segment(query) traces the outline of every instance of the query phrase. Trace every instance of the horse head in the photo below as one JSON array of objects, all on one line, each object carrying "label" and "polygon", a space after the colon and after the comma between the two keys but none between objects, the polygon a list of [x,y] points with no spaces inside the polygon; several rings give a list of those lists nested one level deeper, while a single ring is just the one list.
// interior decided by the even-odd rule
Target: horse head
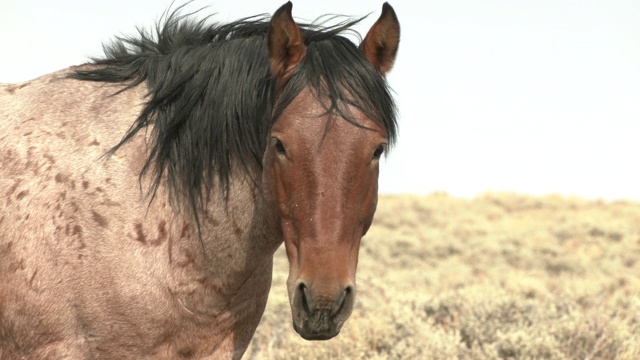
[{"label": "horse head", "polygon": [[290,266],[287,285],[295,330],[305,339],[325,340],[336,336],[353,309],[356,292],[356,271],[360,242],[372,223],[377,201],[379,160],[395,134],[387,122],[393,122],[393,104],[387,91],[384,76],[392,67],[398,47],[400,29],[394,10],[385,3],[380,17],[372,27],[358,49],[354,46],[342,49],[339,44],[307,41],[304,34],[291,16],[291,2],[278,9],[272,18],[268,34],[268,50],[271,73],[277,84],[274,118],[263,159],[263,184],[276,212]]}]

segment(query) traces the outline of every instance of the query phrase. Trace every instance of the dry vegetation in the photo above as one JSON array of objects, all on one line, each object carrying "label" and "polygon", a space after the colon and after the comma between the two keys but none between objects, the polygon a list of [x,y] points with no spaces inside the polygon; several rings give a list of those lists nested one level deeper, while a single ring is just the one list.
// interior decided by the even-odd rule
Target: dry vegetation
[{"label": "dry vegetation", "polygon": [[282,248],[276,255],[273,285],[265,315],[245,356],[251,359],[640,359],[640,204],[629,202],[598,202],[558,197],[533,198],[506,194],[489,194],[471,201],[437,194],[425,197],[395,196],[381,198],[374,225],[362,243],[358,273],[357,306],[338,338],[323,342],[305,342],[292,329],[285,285],[288,264]]}]

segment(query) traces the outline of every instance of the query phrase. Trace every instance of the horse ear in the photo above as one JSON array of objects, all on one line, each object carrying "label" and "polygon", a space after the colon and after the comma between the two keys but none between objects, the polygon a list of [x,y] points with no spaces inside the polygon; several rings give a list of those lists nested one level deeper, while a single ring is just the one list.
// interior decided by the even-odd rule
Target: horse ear
[{"label": "horse ear", "polygon": [[382,12],[379,18],[373,25],[360,45],[360,49],[372,65],[384,76],[393,66],[398,48],[400,37],[400,26],[395,11],[386,1],[383,5]]},{"label": "horse ear", "polygon": [[306,48],[302,34],[300,29],[294,21],[291,12],[293,4],[289,1],[278,9],[274,14],[270,22],[267,38],[268,38],[268,48],[269,58],[272,75],[277,78],[282,82],[286,80],[292,75],[293,71],[302,60],[306,53]]}]

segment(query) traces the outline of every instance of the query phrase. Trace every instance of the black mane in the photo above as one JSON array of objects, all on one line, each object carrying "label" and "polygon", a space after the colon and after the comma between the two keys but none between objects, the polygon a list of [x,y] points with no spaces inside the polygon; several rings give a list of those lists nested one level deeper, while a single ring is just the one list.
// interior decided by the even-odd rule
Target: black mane
[{"label": "black mane", "polygon": [[198,221],[196,209],[205,204],[217,178],[223,195],[227,195],[232,168],[238,167],[254,181],[260,182],[259,173],[270,127],[293,98],[306,86],[311,86],[319,97],[329,99],[327,111],[356,123],[345,105],[355,106],[387,130],[391,142],[396,136],[395,107],[384,79],[368,62],[354,44],[340,34],[363,19],[348,19],[334,26],[300,25],[307,47],[305,58],[276,98],[275,81],[270,74],[266,41],[269,22],[265,16],[250,17],[228,24],[207,24],[206,20],[197,21],[181,15],[176,10],[157,25],[152,35],[141,29],[136,37],[120,38],[105,48],[105,57],[91,61],[98,67],[76,71],[71,77],[82,80],[123,84],[123,91],[145,82],[149,92],[147,101],[141,113],[122,140],[109,151],[113,153],[141,130],[151,125],[152,142],[149,155],[139,176],[151,173],[154,179],[150,192],[152,199],[165,173],[171,201],[187,201]]}]

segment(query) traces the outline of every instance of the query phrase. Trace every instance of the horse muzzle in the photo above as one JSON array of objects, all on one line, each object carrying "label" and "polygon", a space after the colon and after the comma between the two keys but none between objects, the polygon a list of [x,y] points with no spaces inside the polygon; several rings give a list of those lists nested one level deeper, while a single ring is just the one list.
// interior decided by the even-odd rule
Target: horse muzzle
[{"label": "horse muzzle", "polygon": [[340,331],[344,323],[352,312],[355,298],[355,286],[349,285],[343,288],[339,291],[328,294],[308,286],[303,282],[299,282],[295,290],[291,300],[291,304],[294,330],[302,337],[307,340],[327,340],[336,336]]}]

